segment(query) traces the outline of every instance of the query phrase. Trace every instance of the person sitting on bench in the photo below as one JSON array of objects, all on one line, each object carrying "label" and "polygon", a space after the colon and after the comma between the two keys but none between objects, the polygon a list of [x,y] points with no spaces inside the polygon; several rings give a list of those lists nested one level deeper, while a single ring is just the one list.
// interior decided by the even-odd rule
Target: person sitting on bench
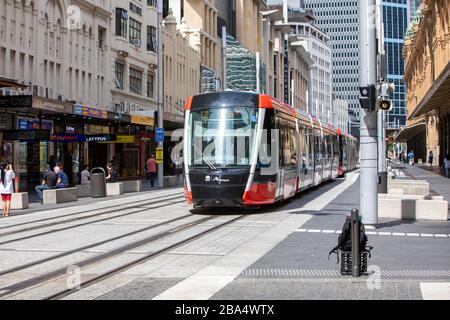
[{"label": "person sitting on bench", "polygon": [[56,186],[56,189],[61,189],[68,188],[69,184],[68,177],[66,173],[58,166],[57,166],[54,168],[58,178]]}]

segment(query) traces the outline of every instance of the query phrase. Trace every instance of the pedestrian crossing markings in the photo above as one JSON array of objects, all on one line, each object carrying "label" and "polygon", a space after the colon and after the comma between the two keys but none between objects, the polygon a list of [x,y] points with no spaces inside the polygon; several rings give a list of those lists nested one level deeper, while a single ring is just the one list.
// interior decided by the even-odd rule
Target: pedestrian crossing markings
[{"label": "pedestrian crossing markings", "polygon": [[[384,232],[366,231],[367,236],[368,235],[388,236],[403,237],[413,237],[436,238],[450,238],[450,234],[440,234],[418,233],[414,233],[392,232]],[[313,233],[334,234],[340,234],[342,230],[314,229],[298,229],[294,232],[301,233]]]}]

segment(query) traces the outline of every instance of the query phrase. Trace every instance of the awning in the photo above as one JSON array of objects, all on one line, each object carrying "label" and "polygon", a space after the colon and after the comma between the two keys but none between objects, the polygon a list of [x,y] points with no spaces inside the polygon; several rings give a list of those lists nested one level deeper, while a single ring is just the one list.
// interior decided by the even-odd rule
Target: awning
[{"label": "awning", "polygon": [[446,67],[440,75],[438,79],[435,80],[432,86],[415,109],[411,114],[408,119],[411,120],[425,114],[430,111],[442,108],[446,108],[450,109],[450,61]]},{"label": "awning", "polygon": [[28,87],[28,86],[20,84],[15,80],[0,77],[0,88],[17,88],[24,89]]},{"label": "awning", "polygon": [[420,122],[403,128],[394,136],[394,140],[397,142],[406,142],[418,134],[426,130],[426,123],[424,122]]}]

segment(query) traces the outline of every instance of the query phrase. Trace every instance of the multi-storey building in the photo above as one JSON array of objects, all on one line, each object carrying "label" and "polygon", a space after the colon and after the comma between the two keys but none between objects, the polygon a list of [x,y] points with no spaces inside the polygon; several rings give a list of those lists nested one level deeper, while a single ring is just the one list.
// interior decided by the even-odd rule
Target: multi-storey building
[{"label": "multi-storey building", "polygon": [[350,119],[352,128],[351,133],[356,136],[359,136],[359,67],[359,51],[358,47],[359,43],[358,18],[358,1],[354,0],[303,0],[305,9],[311,9],[314,11],[315,23],[320,29],[330,37],[329,43],[332,53],[332,90],[336,95],[337,98],[347,101],[353,116]]},{"label": "multi-storey building", "polygon": [[391,96],[393,107],[392,111],[388,112],[387,119],[387,124],[388,128],[397,128],[401,125],[405,125],[406,121],[406,89],[403,78],[403,74],[404,68],[402,54],[404,33],[409,22],[408,16],[409,4],[409,0],[382,0],[382,10],[384,30],[384,46],[387,63],[387,81],[395,84],[396,90]]},{"label": "multi-storey building", "polygon": [[450,29],[450,23],[448,17],[449,0],[440,1],[432,0],[424,0],[415,16],[405,35],[405,42],[403,50],[403,55],[405,67],[404,76],[407,88],[407,125],[396,135],[396,140],[401,142],[406,141],[409,149],[414,149],[417,159],[426,162],[428,152],[432,151],[436,160],[435,165],[442,164],[444,157],[450,154]]},{"label": "multi-storey building", "polygon": [[288,23],[291,27],[298,40],[310,54],[314,63],[313,69],[311,75],[310,113],[319,118],[325,124],[332,124],[332,95],[331,72],[331,49],[329,45],[329,36],[312,23],[314,19],[310,13],[301,8],[294,9],[290,7],[289,14]]},{"label": "multi-storey building", "polygon": [[349,122],[348,121],[349,116],[348,109],[348,102],[340,99],[333,99],[333,125],[337,128],[338,128],[344,133],[348,133]]}]

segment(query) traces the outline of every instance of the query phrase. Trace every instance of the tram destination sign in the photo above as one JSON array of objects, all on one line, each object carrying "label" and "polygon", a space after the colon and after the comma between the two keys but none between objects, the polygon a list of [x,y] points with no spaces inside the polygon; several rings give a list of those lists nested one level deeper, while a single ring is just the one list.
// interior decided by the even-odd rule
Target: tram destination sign
[{"label": "tram destination sign", "polygon": [[30,95],[16,95],[14,96],[0,96],[0,108],[31,108],[32,106],[32,96]]},{"label": "tram destination sign", "polygon": [[3,139],[6,140],[32,141],[48,141],[50,138],[50,131],[48,130],[5,130],[7,131],[3,131]]}]

